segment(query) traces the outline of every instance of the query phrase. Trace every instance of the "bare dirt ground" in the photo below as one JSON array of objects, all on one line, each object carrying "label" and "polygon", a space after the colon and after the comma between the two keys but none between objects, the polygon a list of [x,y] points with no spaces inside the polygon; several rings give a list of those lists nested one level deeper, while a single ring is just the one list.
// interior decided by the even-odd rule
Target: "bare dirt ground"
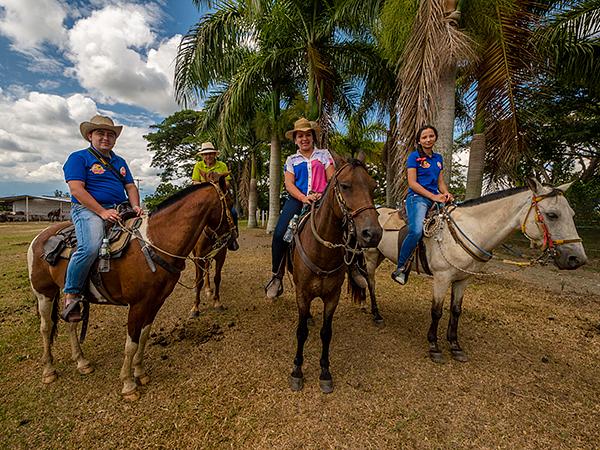
[{"label": "bare dirt ground", "polygon": [[[262,288],[269,271],[270,238],[261,230],[242,231],[240,252],[230,254],[225,264],[222,300],[228,308],[220,313],[204,305],[199,319],[187,319],[194,293],[178,286],[158,314],[145,356],[152,383],[142,388],[142,399],[132,404],[121,400],[119,375],[126,331],[125,308],[92,306],[90,329],[83,349],[97,370],[88,376],[79,375],[70,359],[66,329],[62,323],[54,353],[60,379],[48,386],[41,384],[39,323],[27,281],[25,256],[28,243],[43,224],[0,225],[0,440],[2,448],[284,448],[288,449],[361,448],[597,448],[600,437],[600,275],[596,269],[562,273],[549,268],[535,268],[512,274],[476,278],[466,292],[460,328],[461,343],[471,359],[468,363],[448,362],[437,366],[428,359],[426,337],[430,313],[431,279],[415,276],[406,287],[394,286],[388,276],[392,266],[385,262],[378,273],[378,294],[385,325],[377,327],[364,312],[343,298],[334,318],[331,365],[336,390],[330,395],[321,394],[318,384],[320,344],[319,334],[321,301],[312,303],[316,321],[306,346],[305,387],[301,393],[292,393],[287,386],[295,349],[296,306],[289,279],[285,279],[286,294],[275,302],[265,301]],[[187,268],[182,282],[192,285],[192,267]],[[443,341],[448,315],[446,308],[439,335]]]}]

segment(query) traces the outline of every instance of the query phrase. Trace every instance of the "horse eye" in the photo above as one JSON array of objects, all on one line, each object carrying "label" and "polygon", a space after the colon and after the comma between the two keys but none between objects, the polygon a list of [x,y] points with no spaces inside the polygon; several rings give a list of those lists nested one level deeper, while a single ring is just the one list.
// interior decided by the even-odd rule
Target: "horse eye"
[{"label": "horse eye", "polygon": [[351,188],[351,185],[347,183],[340,183],[340,188],[341,186],[342,190],[347,190]]},{"label": "horse eye", "polygon": [[553,220],[558,219],[559,215],[554,212],[548,212],[545,214],[548,219]]}]

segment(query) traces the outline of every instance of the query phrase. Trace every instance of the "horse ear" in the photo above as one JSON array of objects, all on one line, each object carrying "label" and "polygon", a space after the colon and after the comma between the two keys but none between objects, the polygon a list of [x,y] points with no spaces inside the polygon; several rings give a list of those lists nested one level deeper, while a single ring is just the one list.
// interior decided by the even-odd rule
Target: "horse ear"
[{"label": "horse ear", "polygon": [[537,194],[541,192],[543,188],[542,184],[535,178],[531,177],[527,177],[527,183],[529,187],[533,192]]},{"label": "horse ear", "polygon": [[357,158],[361,163],[365,161],[366,156],[365,152],[361,150],[362,151],[359,151]]},{"label": "horse ear", "polygon": [[332,155],[336,167],[339,167],[345,163],[346,161],[343,157],[339,155],[335,152],[331,150],[330,149],[330,154]]},{"label": "horse ear", "polygon": [[575,181],[571,181],[571,182],[561,185],[556,188],[564,193],[567,191],[574,182]]},{"label": "horse ear", "polygon": [[218,179],[218,183],[220,188],[223,192],[226,192],[227,188],[227,183],[226,178],[229,174],[229,172],[221,174],[220,175]]}]

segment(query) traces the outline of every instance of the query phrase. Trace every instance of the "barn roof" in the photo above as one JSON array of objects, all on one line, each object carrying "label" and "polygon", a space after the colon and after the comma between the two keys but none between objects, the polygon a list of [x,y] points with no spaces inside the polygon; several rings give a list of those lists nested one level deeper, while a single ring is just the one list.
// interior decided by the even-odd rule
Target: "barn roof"
[{"label": "barn roof", "polygon": [[27,198],[39,199],[53,201],[70,203],[72,201],[68,198],[60,198],[47,196],[29,195],[15,195],[17,196],[0,197],[0,202],[12,202],[20,200],[23,200]]}]

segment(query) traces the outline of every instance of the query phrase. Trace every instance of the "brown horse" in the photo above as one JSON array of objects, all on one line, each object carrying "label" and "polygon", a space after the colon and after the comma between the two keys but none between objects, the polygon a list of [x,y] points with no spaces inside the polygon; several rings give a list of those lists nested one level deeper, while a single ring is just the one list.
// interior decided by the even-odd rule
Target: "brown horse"
[{"label": "brown horse", "polygon": [[[227,208],[222,190],[226,187],[205,183],[186,188],[161,203],[143,222],[137,243],[131,242],[126,252],[121,258],[112,260],[110,272],[101,274],[104,287],[116,303],[129,306],[124,362],[119,376],[123,383],[122,395],[127,400],[137,400],[139,396],[136,381],[145,386],[150,380],[144,368],[144,349],[155,317],[165,300],[174,288],[185,265],[185,257],[189,255],[203,230],[208,227],[222,234],[229,232],[225,218]],[[42,258],[44,242],[58,230],[64,227],[64,222],[45,229],[32,242],[28,251],[28,262],[30,283],[38,301],[38,309],[41,320],[40,328],[43,344],[43,383],[51,383],[57,379],[51,348],[57,329],[58,305],[61,289],[64,285],[67,260],[61,260],[56,266],[51,266]],[[70,323],[69,328],[72,356],[80,373],[85,374],[93,371],[91,364],[84,357],[77,335],[77,323]],[[144,244],[153,247],[160,258],[152,258],[158,263],[153,273],[140,247]],[[86,298],[101,300],[96,289],[90,283]]]},{"label": "brown horse", "polygon": [[56,209],[52,210],[47,214],[48,220],[52,222],[56,221],[60,221],[61,211],[60,207]]},{"label": "brown horse", "polygon": [[[293,274],[299,316],[297,330],[297,350],[290,379],[291,390],[297,391],[303,389],[303,348],[308,335],[308,321],[310,317],[310,304],[315,297],[320,297],[324,305],[323,324],[320,333],[322,343],[320,386],[322,392],[329,393],[333,391],[332,377],[329,368],[329,347],[332,335],[332,322],[334,313],[338,303],[347,266],[362,248],[377,247],[382,234],[382,229],[378,222],[377,215],[373,202],[374,181],[368,174],[362,162],[362,153],[358,160],[335,160],[338,168],[330,181],[319,208],[311,211],[308,222],[295,237],[295,246],[293,252]],[[356,243],[354,248],[349,244]]]},{"label": "brown horse", "polygon": [[[190,312],[191,317],[199,317],[200,294],[204,286],[205,295],[208,300],[213,302],[213,307],[220,310],[224,309],[220,301],[220,295],[221,273],[227,254],[227,249],[228,241],[231,236],[223,236],[215,246],[215,231],[206,226],[193,250],[193,256],[201,259],[196,263],[195,288],[195,302]],[[234,238],[239,235],[238,231],[234,224],[230,211],[233,201],[227,189],[225,196],[228,209],[226,212],[229,226]],[[215,172],[202,173],[205,179],[213,183],[219,183],[221,179],[225,179],[229,172],[219,174]],[[215,261],[215,271],[213,279],[214,283],[214,291],[211,287],[210,280],[210,270],[212,261]]]}]

